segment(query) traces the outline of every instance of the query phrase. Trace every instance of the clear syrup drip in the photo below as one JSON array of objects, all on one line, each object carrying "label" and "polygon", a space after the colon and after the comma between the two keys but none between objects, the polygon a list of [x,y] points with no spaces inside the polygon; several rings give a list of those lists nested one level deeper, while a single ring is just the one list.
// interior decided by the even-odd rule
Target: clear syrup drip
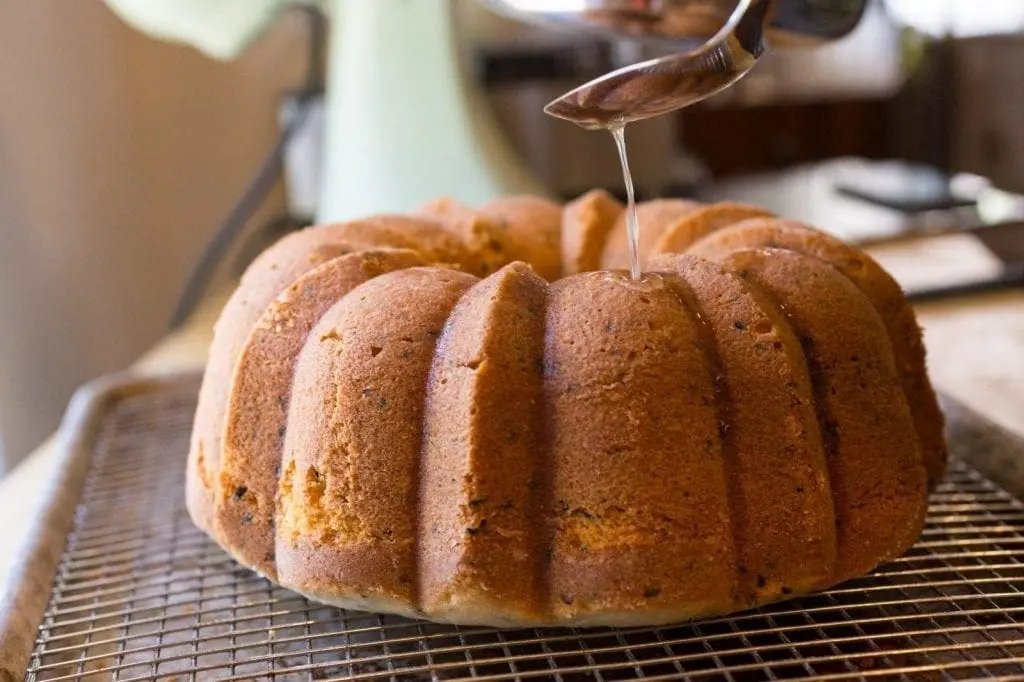
[{"label": "clear syrup drip", "polygon": [[627,197],[626,220],[629,253],[630,257],[630,275],[635,280],[640,279],[641,275],[639,256],[639,230],[636,207],[634,186],[629,168],[625,140],[625,123],[615,123],[607,127],[614,139],[622,168]]}]

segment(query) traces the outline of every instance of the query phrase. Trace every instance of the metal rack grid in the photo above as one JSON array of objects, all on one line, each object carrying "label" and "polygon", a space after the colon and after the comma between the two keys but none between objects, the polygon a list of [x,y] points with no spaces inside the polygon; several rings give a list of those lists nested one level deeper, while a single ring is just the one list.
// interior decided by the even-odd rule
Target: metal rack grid
[{"label": "metal rack grid", "polygon": [[500,630],[446,626],[334,609],[314,604],[239,567],[190,522],[183,505],[183,461],[194,408],[194,395],[181,389],[124,397],[109,408],[96,436],[92,464],[27,673],[26,680],[282,679],[449,679],[472,676],[488,679],[717,679],[721,680],[886,678],[913,679],[1024,678],[1024,505],[961,463],[954,463],[946,482],[934,493],[923,538],[908,554],[870,575],[825,593],[723,618],[664,628]]}]

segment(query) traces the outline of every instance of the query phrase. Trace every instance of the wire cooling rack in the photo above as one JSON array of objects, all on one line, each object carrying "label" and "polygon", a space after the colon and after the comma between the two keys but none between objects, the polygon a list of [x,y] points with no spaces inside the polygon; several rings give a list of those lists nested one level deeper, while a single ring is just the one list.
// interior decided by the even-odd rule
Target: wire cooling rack
[{"label": "wire cooling rack", "polygon": [[711,679],[726,680],[875,678],[925,680],[984,678],[1024,679],[1024,504],[956,460],[946,480],[933,495],[923,538],[909,553],[865,577],[825,593],[719,619],[671,627],[622,629],[495,629],[445,626],[323,607],[276,586],[237,565],[190,523],[183,504],[184,460],[194,407],[194,390],[177,389],[145,392],[114,401],[104,412],[92,443],[93,458],[26,674],[27,680],[364,679],[528,679]]}]

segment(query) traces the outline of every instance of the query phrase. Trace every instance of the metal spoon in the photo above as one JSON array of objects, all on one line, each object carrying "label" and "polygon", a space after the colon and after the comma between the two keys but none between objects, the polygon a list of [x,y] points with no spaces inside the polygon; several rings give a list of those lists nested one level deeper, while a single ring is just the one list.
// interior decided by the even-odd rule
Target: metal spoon
[{"label": "metal spoon", "polygon": [[546,105],[546,113],[591,128],[607,128],[655,116],[695,103],[726,88],[747,73],[764,53],[766,32],[778,42],[812,44],[837,38],[848,33],[859,21],[868,0],[546,0],[486,0],[501,12],[533,23],[559,28],[578,28],[618,38],[630,37],[671,46],[678,53],[628,66],[584,84]]}]

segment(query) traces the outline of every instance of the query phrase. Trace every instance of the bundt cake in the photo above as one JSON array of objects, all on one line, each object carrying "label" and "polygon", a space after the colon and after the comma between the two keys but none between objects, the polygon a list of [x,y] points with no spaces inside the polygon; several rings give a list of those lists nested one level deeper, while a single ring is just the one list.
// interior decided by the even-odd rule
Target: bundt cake
[{"label": "bundt cake", "polygon": [[867,255],[823,233],[746,205],[659,201],[641,205],[643,278],[612,269],[622,264],[622,204],[595,190],[564,207],[533,197],[510,197],[479,208],[439,199],[408,216],[384,216],[302,230],[281,240],[252,263],[218,321],[200,396],[188,463],[187,506],[194,521],[239,562],[313,599],[341,606],[464,624],[517,625],[655,624],[725,613],[824,588],[862,574],[909,548],[921,531],[929,487],[944,473],[943,421],[925,371],[924,351],[914,315],[895,281]]}]

